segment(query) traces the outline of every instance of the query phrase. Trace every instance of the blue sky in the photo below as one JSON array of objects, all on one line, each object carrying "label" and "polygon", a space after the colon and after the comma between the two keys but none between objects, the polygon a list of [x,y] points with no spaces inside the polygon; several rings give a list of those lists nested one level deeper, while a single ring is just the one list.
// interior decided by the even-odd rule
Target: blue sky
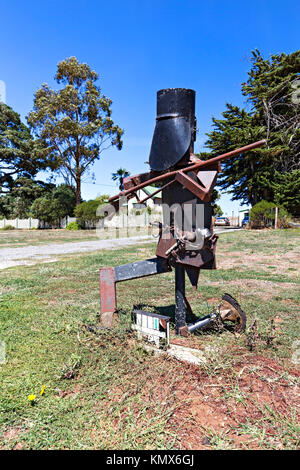
[{"label": "blue sky", "polygon": [[[54,77],[57,63],[67,57],[76,56],[80,61],[88,63],[100,76],[99,84],[104,94],[113,100],[113,120],[125,130],[123,151],[113,149],[106,152],[93,168],[96,178],[96,185],[92,184],[89,178],[83,183],[82,197],[88,199],[104,193],[113,194],[117,192],[117,186],[111,181],[111,173],[122,165],[133,174],[149,170],[144,163],[148,158],[155,121],[156,93],[160,88],[177,87],[193,88],[196,92],[196,111],[199,131],[195,151],[203,150],[206,132],[210,131],[212,116],[219,117],[227,102],[248,107],[240,93],[240,84],[246,79],[250,64],[251,49],[258,48],[265,56],[282,52],[289,53],[299,49],[299,33],[300,3],[296,1],[262,0],[246,0],[239,2],[235,0],[116,0],[112,2],[91,0],[38,1],[0,0],[0,79],[6,83],[6,102],[24,117],[32,109],[33,93],[45,82],[55,87]],[[240,208],[237,202],[231,203],[229,195],[222,195],[221,206],[228,215]]]}]

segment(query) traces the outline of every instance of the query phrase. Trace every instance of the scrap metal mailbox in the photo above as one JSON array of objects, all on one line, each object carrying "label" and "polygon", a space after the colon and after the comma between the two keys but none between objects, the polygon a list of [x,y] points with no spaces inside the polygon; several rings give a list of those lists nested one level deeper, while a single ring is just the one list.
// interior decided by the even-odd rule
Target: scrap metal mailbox
[{"label": "scrap metal mailbox", "polygon": [[170,317],[156,314],[139,310],[133,310],[133,318],[132,329],[136,331],[140,340],[145,336],[148,342],[153,342],[158,347],[165,347],[169,345],[169,323]]},{"label": "scrap metal mailbox", "polygon": [[[118,211],[123,198],[136,197],[139,203],[143,203],[158,192],[162,190],[163,214],[163,223],[158,223],[159,231],[159,239],[155,258],[114,267],[101,268],[100,275],[101,325],[107,327],[112,327],[113,315],[117,310],[116,293],[116,283],[123,281],[175,270],[175,321],[177,334],[185,335],[211,322],[215,317],[215,312],[201,319],[195,319],[185,293],[185,273],[196,290],[200,269],[216,269],[215,255],[217,236],[213,230],[212,217],[211,194],[221,169],[220,161],[259,147],[265,144],[265,140],[259,141],[203,162],[194,155],[194,143],[196,139],[195,91],[181,88],[159,90],[157,94],[157,111],[156,124],[151,147],[149,160],[151,172],[128,177],[124,179],[124,191],[110,198],[110,205],[107,209],[108,216],[112,218],[113,212]],[[236,308],[236,316],[243,327],[244,315],[239,312],[240,308],[231,296],[227,295],[226,301],[230,306],[223,315],[231,320],[234,316],[230,307]],[[137,194],[138,190],[153,183],[162,185],[152,195],[140,200]],[[194,319],[194,323],[187,325],[186,320],[187,310]]]}]

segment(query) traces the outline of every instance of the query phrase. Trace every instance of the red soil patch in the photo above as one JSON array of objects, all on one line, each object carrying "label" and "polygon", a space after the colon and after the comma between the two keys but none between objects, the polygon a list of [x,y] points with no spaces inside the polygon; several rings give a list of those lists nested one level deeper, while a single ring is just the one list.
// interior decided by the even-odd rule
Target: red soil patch
[{"label": "red soil patch", "polygon": [[[20,442],[16,442],[18,440],[24,432],[28,432],[23,429],[19,427],[10,427],[4,432],[3,436],[5,441],[7,441],[11,446],[15,441],[16,443],[15,444],[13,448],[13,450],[23,450],[24,446],[24,444]],[[2,447],[1,445],[0,449],[6,449],[7,447],[8,446]]]},{"label": "red soil patch", "polygon": [[14,440],[18,438],[19,436],[23,431],[21,428],[16,427],[12,427],[8,429],[4,432],[4,438],[7,440]]},{"label": "red soil patch", "polygon": [[[248,436],[240,435],[232,428],[242,423],[259,420],[263,414],[261,410],[265,405],[269,405],[275,412],[288,416],[289,409],[299,406],[300,400],[295,386],[282,377],[284,370],[277,362],[269,358],[261,356],[252,356],[246,355],[230,372],[223,371],[221,376],[210,377],[194,365],[187,366],[185,379],[177,385],[176,396],[184,402],[172,419],[172,425],[178,431],[183,449],[201,449],[208,448],[207,441],[207,428],[218,434],[226,433],[226,439],[231,439],[233,447],[243,448]],[[269,435],[277,435],[271,424],[268,430]],[[290,375],[299,377],[299,371],[289,371]],[[249,446],[255,449],[255,442]],[[234,387],[238,387],[236,396]]]},{"label": "red soil patch", "polygon": [[[140,426],[145,418],[145,425],[151,419],[172,413],[167,422],[167,430],[177,437],[176,447],[188,450],[212,449],[214,436],[224,437],[224,446],[230,442],[230,448],[259,448],[258,440],[252,435],[241,434],[240,426],[249,423],[258,426],[258,433],[264,429],[266,433],[266,442],[272,441],[272,447],[282,448],[280,425],[276,417],[268,419],[267,405],[275,413],[288,420],[300,404],[300,398],[297,392],[296,381],[300,376],[300,370],[289,368],[266,355],[251,353],[245,348],[238,346],[230,350],[233,357],[232,367],[219,361],[216,370],[213,363],[208,363],[202,367],[182,362],[167,356],[154,356],[151,361],[133,363],[131,368],[122,375],[122,381],[109,389],[108,404],[119,405],[119,416],[113,420],[113,425],[121,432],[126,423],[128,408],[128,397],[140,396],[136,402],[130,401],[130,413],[138,417]],[[130,350],[134,343],[133,338],[127,341],[127,354],[131,355]],[[99,411],[99,403],[95,403],[95,412]],[[103,410],[104,403],[100,402]],[[259,422],[263,417],[264,423]],[[141,415],[141,405],[143,410]]]},{"label": "red soil patch", "polygon": [[[225,437],[231,448],[258,448],[257,442],[251,436],[243,435],[236,429],[239,425],[249,422],[256,423],[262,418],[264,406],[268,405],[275,413],[283,415],[288,420],[290,411],[300,405],[300,401],[294,382],[296,378],[300,376],[299,370],[292,370],[288,372],[279,364],[271,358],[246,352],[232,368],[224,369],[212,376],[207,373],[203,368],[169,358],[158,357],[153,361],[152,366],[148,365],[139,376],[139,382],[129,371],[121,386],[110,391],[110,401],[121,404],[129,392],[128,383],[130,383],[130,395],[142,392],[144,405],[149,402],[147,414],[148,418],[153,417],[153,403],[160,405],[160,409],[167,411],[174,407],[174,412],[169,421],[170,431],[178,436],[178,446],[184,449],[210,449],[210,431],[214,434]],[[269,438],[274,438],[275,445],[280,449],[282,444],[278,439],[276,420],[270,420],[267,430]],[[120,418],[116,419],[115,426],[119,425],[126,417],[126,406],[120,410]],[[137,404],[136,415],[139,412]]]}]

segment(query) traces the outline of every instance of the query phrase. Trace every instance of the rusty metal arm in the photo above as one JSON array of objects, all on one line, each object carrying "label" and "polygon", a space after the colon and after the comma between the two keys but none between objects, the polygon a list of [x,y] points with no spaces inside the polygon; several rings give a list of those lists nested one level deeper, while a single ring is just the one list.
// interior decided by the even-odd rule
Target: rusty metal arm
[{"label": "rusty metal arm", "polygon": [[[159,182],[171,177],[175,177],[180,170],[183,173],[205,168],[237,155],[241,154],[245,152],[253,150],[262,146],[266,144],[266,140],[261,140],[218,156],[205,161],[201,161],[190,166],[164,173],[154,177],[152,177],[151,172],[142,176],[146,179],[142,183],[135,185],[128,189],[110,198],[109,202],[115,201],[118,198],[126,196],[143,188],[151,184]],[[134,180],[138,176],[128,178],[127,185],[130,179],[134,184]],[[149,176],[147,179],[147,174]]]}]

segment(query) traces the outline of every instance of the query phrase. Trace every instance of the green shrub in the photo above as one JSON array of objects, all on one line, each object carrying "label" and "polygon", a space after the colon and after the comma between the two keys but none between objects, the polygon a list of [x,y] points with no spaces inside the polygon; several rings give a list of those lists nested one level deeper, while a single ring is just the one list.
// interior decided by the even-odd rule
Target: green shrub
[{"label": "green shrub", "polygon": [[[273,226],[275,221],[275,216],[276,204],[274,203],[263,200],[258,203],[254,205],[250,212],[250,222],[252,228],[261,227],[266,227]],[[277,205],[278,209],[278,226],[280,227],[287,228],[289,224],[290,220],[290,215],[284,207]]]},{"label": "green shrub", "polygon": [[266,227],[271,225],[275,217],[275,204],[264,200],[263,200],[258,203],[254,205],[250,212],[251,227]]},{"label": "green shrub", "polygon": [[7,225],[2,228],[0,229],[3,230],[14,230],[15,228],[15,227],[11,225]]},{"label": "green shrub", "polygon": [[79,226],[77,222],[73,221],[75,222],[71,222],[66,226],[66,230],[79,230]]},{"label": "green shrub", "polygon": [[94,199],[96,200],[85,201],[76,206],[74,213],[77,219],[77,221],[83,228],[86,222],[91,225],[96,225],[98,221],[102,218],[104,218],[104,214],[102,215],[97,215],[97,210],[102,207],[106,205],[109,196],[104,195]]},{"label": "green shrub", "polygon": [[51,225],[60,226],[60,220],[68,215],[72,216],[74,210],[75,202],[76,198],[74,192],[70,188],[65,185],[61,185],[51,191],[52,192],[36,199],[33,203],[31,207],[31,212],[33,216],[43,222]]}]

